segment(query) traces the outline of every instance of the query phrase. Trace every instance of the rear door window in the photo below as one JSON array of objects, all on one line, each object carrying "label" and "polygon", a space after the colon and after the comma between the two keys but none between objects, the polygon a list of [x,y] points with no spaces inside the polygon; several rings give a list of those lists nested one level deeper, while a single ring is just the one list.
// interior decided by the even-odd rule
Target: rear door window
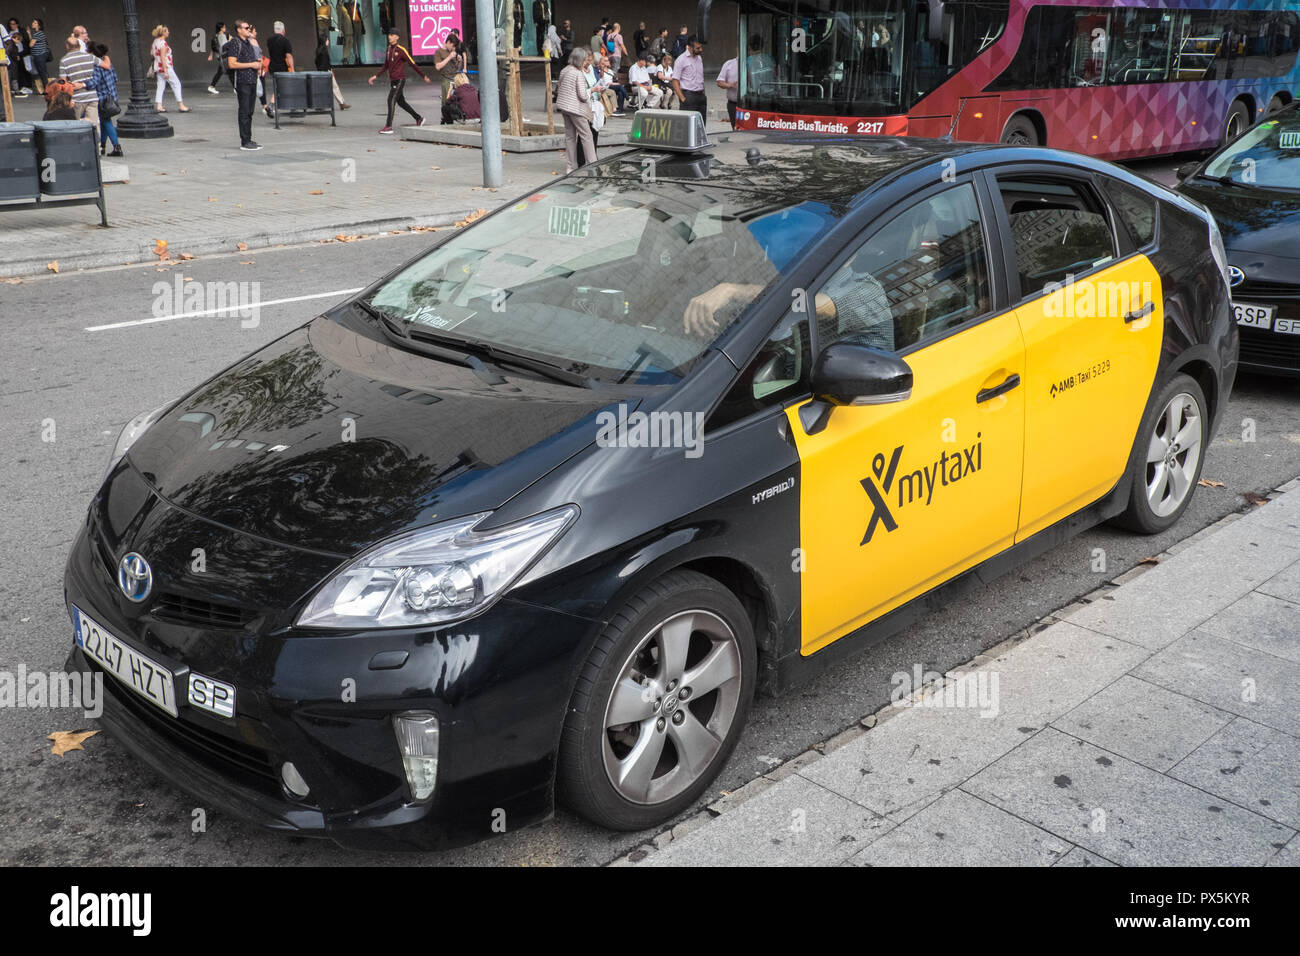
[{"label": "rear door window", "polygon": [[1066,179],[1029,177],[999,178],[997,182],[1006,209],[1022,296],[1027,297],[1043,293],[1050,284],[1063,284],[1116,260],[1118,249],[1107,209],[1088,184]]}]

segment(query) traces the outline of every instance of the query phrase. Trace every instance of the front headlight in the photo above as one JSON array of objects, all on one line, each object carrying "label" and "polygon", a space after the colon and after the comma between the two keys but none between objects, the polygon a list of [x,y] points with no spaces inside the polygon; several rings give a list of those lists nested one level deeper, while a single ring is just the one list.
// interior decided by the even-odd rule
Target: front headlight
[{"label": "front headlight", "polygon": [[297,619],[297,625],[326,628],[396,627],[447,623],[480,613],[507,591],[577,517],[579,508],[568,505],[491,531],[474,531],[491,513],[481,513],[445,522],[382,542],[339,571],[320,588]]},{"label": "front headlight", "polygon": [[104,475],[105,480],[116,466],[125,456],[130,447],[171,407],[170,403],[148,412],[140,414],[127,423],[121,432],[117,440],[109,463]]}]

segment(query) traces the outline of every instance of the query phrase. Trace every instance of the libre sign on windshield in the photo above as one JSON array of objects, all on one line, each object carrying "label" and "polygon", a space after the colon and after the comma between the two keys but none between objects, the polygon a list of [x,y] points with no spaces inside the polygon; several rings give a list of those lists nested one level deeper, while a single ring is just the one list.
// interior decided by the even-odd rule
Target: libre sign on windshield
[{"label": "libre sign on windshield", "polygon": [[590,222],[590,210],[584,207],[552,206],[549,211],[548,232],[553,235],[581,238],[587,238]]}]

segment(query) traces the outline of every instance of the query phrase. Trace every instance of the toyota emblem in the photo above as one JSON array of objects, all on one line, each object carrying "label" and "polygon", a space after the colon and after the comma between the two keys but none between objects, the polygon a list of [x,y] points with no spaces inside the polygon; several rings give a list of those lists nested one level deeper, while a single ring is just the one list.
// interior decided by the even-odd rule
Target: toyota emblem
[{"label": "toyota emblem", "polygon": [[121,558],[118,569],[118,583],[123,594],[130,600],[138,603],[143,601],[150,593],[152,586],[152,572],[149,564],[139,553],[131,552]]},{"label": "toyota emblem", "polygon": [[1243,282],[1245,278],[1244,271],[1238,267],[1230,265],[1228,269],[1229,279],[1230,286],[1235,288]]}]

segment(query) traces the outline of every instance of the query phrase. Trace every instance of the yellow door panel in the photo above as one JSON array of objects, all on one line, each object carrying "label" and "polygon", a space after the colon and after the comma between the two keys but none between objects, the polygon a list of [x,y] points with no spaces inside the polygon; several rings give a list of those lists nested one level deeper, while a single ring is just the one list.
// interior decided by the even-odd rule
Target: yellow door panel
[{"label": "yellow door panel", "polygon": [[[1147,257],[1138,254],[1086,278],[1022,304],[1016,311],[1025,342],[1025,465],[1017,542],[1104,496],[1123,474],[1155,376],[1163,338],[1163,301],[1159,275]],[[1144,313],[1140,317],[1126,322],[1126,315]]]},{"label": "yellow door panel", "polygon": [[835,407],[824,430],[808,436],[799,419],[797,406],[786,410],[801,460],[800,509],[802,554],[801,596],[802,654],[810,654],[1012,544],[1018,512],[1024,431],[1024,386],[978,402],[976,394],[1024,374],[1024,352],[1019,323],[1011,311],[906,356],[915,378],[911,398],[895,404]]}]

